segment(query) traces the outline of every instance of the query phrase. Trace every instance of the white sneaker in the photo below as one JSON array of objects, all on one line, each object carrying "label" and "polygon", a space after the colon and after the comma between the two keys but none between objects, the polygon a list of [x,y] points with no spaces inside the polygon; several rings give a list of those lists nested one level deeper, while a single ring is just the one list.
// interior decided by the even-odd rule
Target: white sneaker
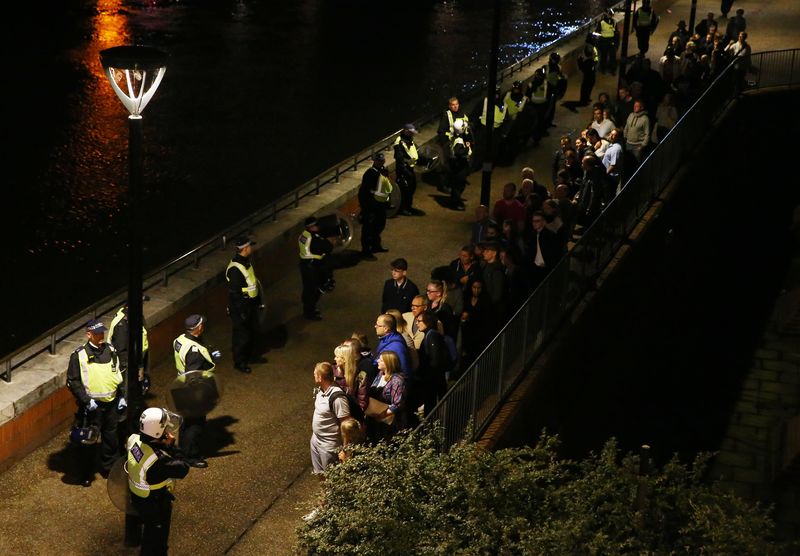
[{"label": "white sneaker", "polygon": [[310,512],[302,517],[303,520],[307,522],[311,521],[316,518],[319,512],[319,508],[315,508]]}]

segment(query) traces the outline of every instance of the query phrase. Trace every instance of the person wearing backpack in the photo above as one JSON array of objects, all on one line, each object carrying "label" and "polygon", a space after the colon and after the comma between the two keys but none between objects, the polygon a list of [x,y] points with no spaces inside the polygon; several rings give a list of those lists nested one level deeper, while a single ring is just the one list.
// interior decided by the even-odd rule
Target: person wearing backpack
[{"label": "person wearing backpack", "polygon": [[[312,421],[312,434],[310,440],[310,453],[313,473],[319,476],[323,481],[326,468],[336,462],[342,445],[340,427],[342,422],[351,419],[350,406],[347,396],[334,382],[334,375],[333,366],[328,362],[321,362],[316,364],[313,373],[315,384],[315,403]],[[335,393],[337,398],[331,400]]]},{"label": "person wearing backpack", "polygon": [[420,363],[417,372],[420,390],[416,399],[424,405],[424,416],[428,415],[439,400],[447,392],[447,374],[453,369],[453,362],[451,352],[446,343],[445,338],[437,329],[437,317],[432,313],[426,312],[417,317],[418,328],[425,334],[419,350],[419,357]]}]

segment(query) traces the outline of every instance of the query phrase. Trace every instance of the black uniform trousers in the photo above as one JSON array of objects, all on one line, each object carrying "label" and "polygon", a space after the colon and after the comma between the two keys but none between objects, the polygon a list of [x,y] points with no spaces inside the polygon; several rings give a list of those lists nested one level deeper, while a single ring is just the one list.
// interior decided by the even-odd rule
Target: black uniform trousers
[{"label": "black uniform trousers", "polygon": [[[117,410],[118,398],[110,402],[96,402],[98,406],[96,410],[88,412],[86,426],[96,426],[101,432],[100,454],[100,465],[102,470],[108,471],[119,456],[119,449],[118,428],[119,414]],[[95,473],[98,445],[80,445],[78,447],[78,472],[81,480],[91,480]],[[84,406],[80,404],[75,416],[77,423],[83,423]]]},{"label": "black uniform trousers", "polygon": [[258,317],[258,309],[255,302],[244,301],[236,304],[231,303],[230,308],[230,315],[232,322],[232,349],[235,368],[242,368],[247,367],[249,362],[254,358],[254,343],[260,329]]},{"label": "black uniform trousers", "polygon": [[377,206],[377,201],[375,206],[370,207],[366,212],[362,214],[362,233],[361,238],[362,252],[366,254],[370,254],[382,249],[382,245],[381,234],[385,228],[386,224],[386,210],[385,206]]},{"label": "black uniform trousers", "polygon": [[599,70],[602,72],[607,72],[614,73],[616,70],[616,44],[613,38],[606,37],[602,37],[598,40]]},{"label": "black uniform trousers", "polygon": [[410,169],[397,173],[396,181],[401,193],[401,202],[400,211],[410,211],[413,204],[413,197],[415,193],[417,185],[416,176],[413,169],[409,168]]},{"label": "black uniform trousers", "polygon": [[200,439],[206,426],[207,419],[204,415],[200,417],[185,417],[181,427],[181,436],[180,438],[181,450],[185,458],[189,460],[195,460],[203,458],[200,446]]},{"label": "black uniform trousers", "polygon": [[649,49],[650,34],[651,35],[650,27],[645,27],[636,29],[637,45],[639,50],[642,54],[646,54]]},{"label": "black uniform trousers", "polygon": [[141,548],[140,555],[145,556],[166,556],[168,552],[168,543],[171,521],[173,495],[165,487],[160,489],[152,490],[147,498],[143,498],[131,493],[132,504],[139,514],[141,522],[143,526]]},{"label": "black uniform trousers", "polygon": [[321,296],[321,288],[324,282],[323,275],[321,271],[321,260],[311,259],[300,259],[299,265],[302,283],[302,291],[301,298],[304,316],[309,317],[314,316],[317,310],[317,304]]}]

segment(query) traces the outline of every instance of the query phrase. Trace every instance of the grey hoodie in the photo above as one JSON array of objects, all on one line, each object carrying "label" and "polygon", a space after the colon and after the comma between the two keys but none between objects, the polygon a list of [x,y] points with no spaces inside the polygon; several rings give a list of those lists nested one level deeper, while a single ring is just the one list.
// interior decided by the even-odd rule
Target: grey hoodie
[{"label": "grey hoodie", "polygon": [[632,112],[627,119],[624,130],[624,135],[626,142],[630,145],[641,146],[645,145],[649,142],[650,132],[650,125],[647,110],[643,109],[637,113]]}]

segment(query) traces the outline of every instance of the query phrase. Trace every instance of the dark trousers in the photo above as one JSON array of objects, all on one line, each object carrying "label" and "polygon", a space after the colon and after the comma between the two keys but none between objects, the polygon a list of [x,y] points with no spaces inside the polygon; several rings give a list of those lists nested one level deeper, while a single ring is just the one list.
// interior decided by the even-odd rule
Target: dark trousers
[{"label": "dark trousers", "polygon": [[[98,408],[88,413],[87,426],[96,426],[101,432],[101,442],[99,446],[101,469],[108,471],[119,456],[118,422],[119,416],[117,409],[118,400],[116,399],[111,402],[97,402]],[[78,445],[78,471],[81,480],[90,479],[94,476],[98,449],[98,445]],[[76,415],[76,422],[83,423],[83,408],[81,404]]]},{"label": "dark trousers", "polygon": [[589,104],[591,100],[592,96],[592,90],[595,84],[596,80],[596,71],[591,71],[589,72],[584,72],[583,77],[581,84],[580,91],[580,104]]},{"label": "dark trousers", "polygon": [[140,555],[145,556],[166,556],[168,552],[168,541],[170,530],[173,495],[163,488],[151,492],[147,499],[131,494],[132,504],[139,514],[143,528]]},{"label": "dark trousers", "polygon": [[647,53],[649,49],[650,34],[650,28],[649,27],[645,28],[637,28],[636,31],[637,43],[639,51],[643,54]]},{"label": "dark trousers", "polygon": [[258,319],[257,308],[254,303],[237,306],[231,304],[230,309],[230,315],[232,323],[232,349],[234,361],[234,366],[238,368],[246,367],[253,358],[254,354],[254,345],[255,339],[258,334],[260,327]]},{"label": "dark trousers", "polygon": [[186,417],[182,424],[180,441],[181,447],[181,451],[187,459],[197,459],[202,458],[202,452],[200,448],[200,439],[205,429],[207,420],[205,416],[201,417]]},{"label": "dark trousers", "polygon": [[299,265],[302,283],[302,290],[301,299],[305,316],[313,316],[317,309],[317,304],[321,296],[320,289],[324,281],[318,267],[316,260],[310,259],[301,259]]},{"label": "dark trousers", "polygon": [[603,38],[601,37],[598,42],[599,66],[599,71],[614,73],[616,70],[616,46],[612,38]]},{"label": "dark trousers", "polygon": [[386,224],[386,212],[384,207],[371,207],[363,214],[361,242],[362,246],[362,252],[367,254],[375,252],[382,247],[381,234],[385,228]]},{"label": "dark trousers", "polygon": [[396,181],[401,193],[401,201],[400,210],[408,211],[412,208],[413,202],[413,197],[416,190],[417,183],[415,174],[412,170],[407,172],[398,173]]}]

